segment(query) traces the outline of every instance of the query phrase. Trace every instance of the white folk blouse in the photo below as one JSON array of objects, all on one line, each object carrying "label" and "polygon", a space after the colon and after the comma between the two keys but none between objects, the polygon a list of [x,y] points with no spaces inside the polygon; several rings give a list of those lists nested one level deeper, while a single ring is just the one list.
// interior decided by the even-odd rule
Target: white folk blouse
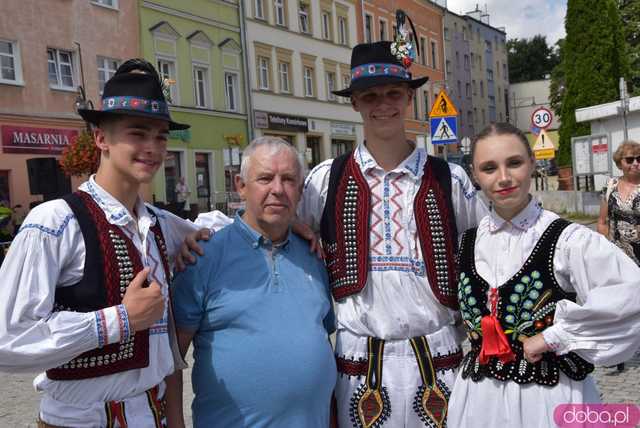
[{"label": "white folk blouse", "polygon": [[[97,348],[101,342],[108,344],[119,342],[122,334],[119,317],[126,316],[113,307],[94,312],[84,313],[65,311],[53,312],[55,289],[76,284],[82,279],[85,257],[85,245],[78,223],[68,205],[61,199],[40,204],[30,212],[13,242],[0,271],[0,370],[10,372],[42,371],[64,364],[81,353]],[[56,401],[78,405],[133,397],[162,382],[165,377],[174,371],[174,360],[168,334],[168,315],[165,308],[165,315],[150,328],[150,362],[148,367],[85,380],[61,381],[50,380],[43,372],[34,381],[35,388]],[[164,296],[168,301],[168,283],[151,228],[156,221],[140,198],[136,204],[137,222],[123,205],[98,185],[92,177],[79,188],[90,194],[102,209],[110,223],[118,226],[132,241],[139,252],[143,265],[150,268],[149,281],[154,280],[161,284]],[[178,251],[186,234],[197,229],[193,223],[181,219],[167,212],[155,209],[165,238],[170,261]],[[106,320],[106,331],[98,327],[97,320]]]},{"label": "white folk blouse", "polygon": [[[640,270],[631,259],[603,236],[581,225],[572,224],[563,231],[556,246],[553,264],[558,283],[564,290],[577,293],[577,303],[566,300],[558,302],[553,325],[544,331],[543,336],[550,347],[560,354],[573,351],[589,362],[600,365],[613,365],[631,358],[640,345]],[[596,384],[590,376],[585,381],[573,381],[561,372],[559,385],[548,387],[535,384],[523,385],[486,378],[476,384],[469,378],[463,380],[459,372],[449,404],[448,425],[462,428],[479,426],[544,427],[555,426],[553,419],[554,410],[558,404],[600,402]],[[498,287],[510,279],[522,266],[545,230],[559,215],[542,209],[540,204],[534,197],[525,209],[509,222],[501,218],[493,211],[480,222],[475,244],[475,261],[477,272],[493,287]]]},{"label": "white folk blouse", "polygon": [[[413,206],[414,198],[420,187],[427,155],[423,148],[415,148],[411,154],[393,170],[386,172],[380,167],[365,146],[361,144],[353,151],[356,161],[368,183],[372,199],[370,237],[369,272],[365,290],[335,303],[338,330],[344,329],[358,336],[370,336],[386,339],[402,339],[434,333],[443,327],[455,324],[458,314],[439,303],[429,286],[418,238]],[[486,206],[481,199],[463,169],[457,165],[449,164],[452,178],[452,200],[458,232],[461,232],[476,225],[487,212]],[[326,201],[332,160],[327,160],[315,167],[305,181],[303,196],[298,209],[299,218],[317,232]]]}]

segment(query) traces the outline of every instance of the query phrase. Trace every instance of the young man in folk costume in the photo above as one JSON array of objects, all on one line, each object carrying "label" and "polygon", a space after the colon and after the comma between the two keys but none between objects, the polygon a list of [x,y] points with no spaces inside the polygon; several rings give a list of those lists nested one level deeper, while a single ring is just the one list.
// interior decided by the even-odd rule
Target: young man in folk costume
[{"label": "young man in folk costume", "polygon": [[336,389],[339,427],[439,427],[445,425],[448,398],[462,354],[457,327],[457,282],[454,255],[457,250],[457,233],[474,226],[487,211],[462,168],[431,156],[406,138],[404,123],[407,106],[411,106],[414,90],[428,81],[427,77],[413,79],[408,69],[416,51],[408,40],[404,13],[398,10],[398,38],[393,42],[380,42],[355,46],[351,58],[352,78],[350,87],[334,93],[350,97],[353,107],[363,118],[365,140],[351,152],[318,165],[307,178],[299,214],[299,219],[321,233],[335,304],[337,327],[336,353],[339,376]]},{"label": "young man in folk costume", "polygon": [[94,137],[101,156],[98,171],[73,194],[40,205],[30,212],[12,245],[0,272],[3,284],[0,288],[0,369],[7,371],[43,371],[33,383],[42,394],[38,427],[166,427],[169,411],[175,418],[176,426],[182,425],[182,410],[165,406],[166,379],[185,364],[178,354],[168,296],[172,256],[177,251],[186,234],[195,231],[195,226],[167,212],[146,206],[139,195],[140,186],[151,181],[165,157],[169,130],[190,127],[171,120],[160,80],[153,66],[143,61],[127,61],[105,85],[101,110],[79,110],[80,116],[96,126]]}]

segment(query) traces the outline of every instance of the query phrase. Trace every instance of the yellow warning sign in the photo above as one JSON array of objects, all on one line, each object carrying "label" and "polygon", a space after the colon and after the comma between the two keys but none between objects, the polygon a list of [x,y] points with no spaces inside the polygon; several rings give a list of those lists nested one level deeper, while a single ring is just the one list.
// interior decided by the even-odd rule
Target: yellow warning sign
[{"label": "yellow warning sign", "polygon": [[445,90],[441,90],[438,95],[436,99],[429,115],[431,117],[436,117],[457,116],[458,112],[456,108],[447,94]]},{"label": "yellow warning sign", "polygon": [[534,151],[552,148],[555,149],[555,145],[553,141],[545,131],[546,130],[541,130],[534,144],[533,149]]},{"label": "yellow warning sign", "polygon": [[536,160],[551,159],[555,158],[555,149],[553,148],[548,149],[535,150],[534,152],[535,158]]}]

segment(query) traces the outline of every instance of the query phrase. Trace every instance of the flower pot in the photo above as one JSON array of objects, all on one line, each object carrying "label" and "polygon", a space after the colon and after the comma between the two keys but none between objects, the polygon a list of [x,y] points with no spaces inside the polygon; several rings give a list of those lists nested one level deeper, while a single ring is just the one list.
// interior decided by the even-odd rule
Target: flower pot
[{"label": "flower pot", "polygon": [[558,190],[573,190],[573,175],[572,166],[564,166],[558,168]]}]

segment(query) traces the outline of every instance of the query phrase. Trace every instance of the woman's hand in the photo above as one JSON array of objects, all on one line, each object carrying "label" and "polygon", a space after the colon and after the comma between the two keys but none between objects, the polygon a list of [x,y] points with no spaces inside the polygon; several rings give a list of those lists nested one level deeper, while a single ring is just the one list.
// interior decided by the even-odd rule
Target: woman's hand
[{"label": "woman's hand", "polygon": [[545,341],[542,332],[534,336],[522,339],[520,339],[523,344],[524,356],[527,361],[531,363],[535,363],[541,360],[543,353],[547,352],[551,350]]}]

